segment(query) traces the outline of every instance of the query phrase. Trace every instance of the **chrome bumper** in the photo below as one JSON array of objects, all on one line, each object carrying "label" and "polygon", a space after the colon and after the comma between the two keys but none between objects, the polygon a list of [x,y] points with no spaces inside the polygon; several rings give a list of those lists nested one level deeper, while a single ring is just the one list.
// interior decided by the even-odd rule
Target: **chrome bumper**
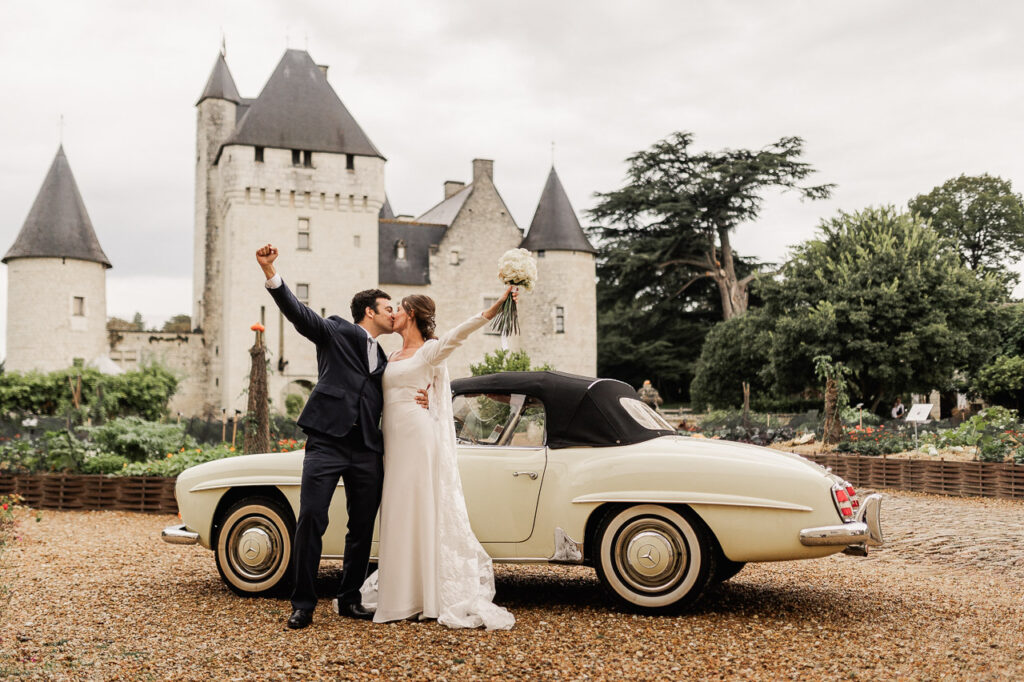
[{"label": "chrome bumper", "polygon": [[868,547],[880,545],[884,542],[880,523],[881,495],[876,493],[864,499],[854,521],[842,524],[804,529],[800,531],[800,543],[806,546],[847,546],[845,552],[853,555],[866,556]]},{"label": "chrome bumper", "polygon": [[199,533],[188,530],[184,524],[181,525],[171,526],[164,528],[161,534],[162,540],[168,543],[175,544],[194,544],[198,543]]}]

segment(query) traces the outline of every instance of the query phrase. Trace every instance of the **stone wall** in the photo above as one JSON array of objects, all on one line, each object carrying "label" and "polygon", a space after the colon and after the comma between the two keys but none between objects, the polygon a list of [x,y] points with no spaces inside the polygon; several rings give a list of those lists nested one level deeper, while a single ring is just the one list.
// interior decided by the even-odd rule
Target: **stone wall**
[{"label": "stone wall", "polygon": [[149,332],[145,331],[109,331],[109,357],[125,371],[135,371],[148,364],[158,363],[175,373],[180,383],[169,404],[170,413],[174,415],[180,412],[186,416],[204,416],[208,418],[220,417],[219,407],[215,410],[207,404],[206,387],[202,379],[206,376],[204,364],[206,360],[203,335],[198,333]]},{"label": "stone wall", "polygon": [[[8,262],[7,350],[6,369],[10,371],[38,370],[46,372],[69,368],[77,358],[87,363],[106,353],[106,268],[103,264],[69,258],[17,258]],[[76,297],[81,298],[81,309],[76,310]]]}]

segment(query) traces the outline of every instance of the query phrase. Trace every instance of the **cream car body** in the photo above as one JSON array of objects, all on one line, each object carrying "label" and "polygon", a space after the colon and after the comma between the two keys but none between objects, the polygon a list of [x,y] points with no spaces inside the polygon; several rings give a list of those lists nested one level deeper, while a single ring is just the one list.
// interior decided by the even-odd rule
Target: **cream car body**
[{"label": "cream car body", "polygon": [[[549,373],[508,373],[454,382],[460,472],[473,530],[494,561],[584,563],[595,566],[610,593],[641,609],[662,610],[694,601],[713,581],[727,579],[747,562],[810,559],[836,553],[865,554],[869,545],[881,543],[878,495],[857,501],[848,485],[818,465],[796,455],[760,447],[677,435],[624,384]],[[242,594],[261,594],[286,583],[291,529],[297,514],[303,452],[234,457],[193,467],[179,475],[176,492],[183,525],[164,530],[168,542],[197,543],[218,552],[217,563],[229,587]],[[332,504],[323,555],[334,559],[343,553],[346,518],[343,487],[340,483]],[[260,517],[251,500],[264,500],[280,529]],[[224,521],[233,509],[240,524],[226,543]],[[602,443],[582,444],[596,431]]]}]

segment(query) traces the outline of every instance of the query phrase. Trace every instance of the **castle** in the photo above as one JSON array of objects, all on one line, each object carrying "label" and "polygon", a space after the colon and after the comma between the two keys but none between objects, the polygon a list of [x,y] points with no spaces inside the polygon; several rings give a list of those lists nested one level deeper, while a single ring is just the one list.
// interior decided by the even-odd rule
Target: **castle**
[{"label": "castle", "polygon": [[[349,316],[349,300],[357,290],[380,287],[397,300],[413,292],[430,295],[437,303],[437,329],[442,332],[488,306],[504,289],[497,277],[497,261],[504,251],[521,246],[533,252],[538,262],[538,286],[520,299],[521,335],[507,340],[511,350],[526,350],[534,363],[588,376],[596,373],[595,250],[587,239],[553,167],[525,239],[495,187],[492,160],[474,159],[471,182],[446,181],[439,203],[415,219],[395,215],[385,193],[385,159],[340,100],[327,79],[327,66],[317,65],[306,51],[287,50],[257,98],[241,98],[223,55],[219,55],[197,105],[192,333],[106,330],[105,277],[110,264],[100,245],[61,147],[17,239],[1,261],[8,265],[7,370],[49,370],[87,363],[131,369],[156,360],[182,377],[170,410],[188,415],[216,416],[245,408],[254,322],[264,324],[270,359],[269,387],[273,408],[281,412],[287,395],[307,396],[317,379],[316,349],[284,320],[266,292],[253,253],[268,241],[279,248],[278,270],[298,297],[319,313]],[[469,366],[501,347],[500,337],[485,331],[475,334],[448,362],[453,377],[469,375]],[[385,352],[399,348],[399,336],[382,338]]]}]

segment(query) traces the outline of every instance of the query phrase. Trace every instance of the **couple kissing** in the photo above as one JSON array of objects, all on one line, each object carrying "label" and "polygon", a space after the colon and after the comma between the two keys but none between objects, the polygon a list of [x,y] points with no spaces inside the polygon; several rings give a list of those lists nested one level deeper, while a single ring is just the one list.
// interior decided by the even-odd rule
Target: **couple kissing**
[{"label": "couple kissing", "polygon": [[[301,479],[299,512],[293,542],[292,568],[294,581],[289,629],[310,626],[317,601],[315,584],[331,500],[340,478],[343,482],[348,518],[341,583],[334,603],[337,614],[381,623],[410,618],[431,619],[452,628],[510,629],[516,621],[510,612],[494,604],[494,578],[491,560],[472,532],[459,477],[447,357],[473,333],[493,319],[509,296],[518,296],[510,285],[494,305],[439,337],[434,334],[435,303],[426,295],[408,295],[395,307],[387,293],[374,289],[358,292],[351,301],[352,323],[338,316],[322,317],[297,299],[274,268],[279,251],[269,243],[255,252],[271,297],[298,332],[316,345],[318,380],[297,422],[307,436]],[[367,578],[374,522],[380,508],[379,569]],[[387,358],[376,341],[379,335],[394,332],[402,335],[403,348]]]}]

